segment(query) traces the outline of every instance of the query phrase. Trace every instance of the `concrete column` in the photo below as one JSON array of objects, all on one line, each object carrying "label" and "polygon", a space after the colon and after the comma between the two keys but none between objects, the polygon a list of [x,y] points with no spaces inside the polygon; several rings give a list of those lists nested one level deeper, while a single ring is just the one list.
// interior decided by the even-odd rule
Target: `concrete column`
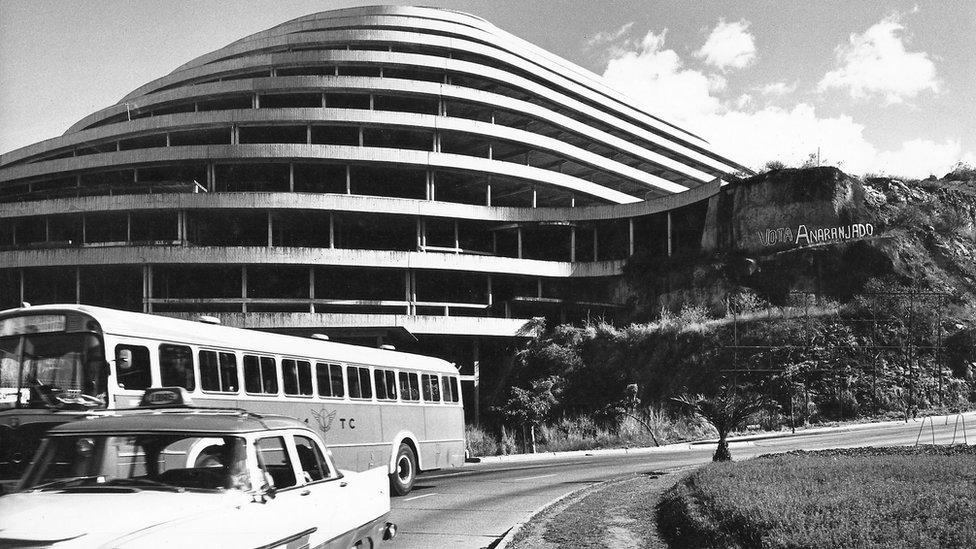
[{"label": "concrete column", "polygon": [[599,256],[598,255],[598,230],[595,226],[593,229],[593,261],[597,261]]},{"label": "concrete column", "polygon": [[207,163],[207,188],[209,192],[214,192],[216,183],[215,165],[212,163]]},{"label": "concrete column", "polygon": [[406,314],[409,315],[415,314],[413,312],[413,304],[411,300],[411,274],[409,270],[404,271],[404,292],[405,290],[404,298],[407,303],[406,308]]},{"label": "concrete column", "polygon": [[334,213],[330,212],[329,217],[329,224],[328,228],[329,232],[329,248],[331,249],[335,248],[335,242],[334,219]]},{"label": "concrete column", "polygon": [[492,280],[491,275],[486,275],[487,283],[487,304],[490,308],[493,304],[493,297]]},{"label": "concrete column", "polygon": [[416,247],[417,251],[422,251],[423,247],[422,236],[422,218],[418,217],[416,220]]},{"label": "concrete column", "polygon": [[421,250],[425,250],[427,245],[426,242],[426,219],[421,217],[420,222],[421,231],[420,234],[420,240]]},{"label": "concrete column", "polygon": [[347,195],[351,194],[351,166],[347,164],[346,167],[346,193]]},{"label": "concrete column", "polygon": [[521,259],[523,254],[522,245],[522,227],[517,227],[517,258]]},{"label": "concrete column", "polygon": [[667,211],[667,253],[668,257],[671,257],[673,252],[672,231],[672,218],[671,211]]},{"label": "concrete column", "polygon": [[289,162],[289,192],[294,192],[295,177],[294,176],[294,163]]},{"label": "concrete column", "polygon": [[147,283],[148,281],[147,292],[148,297],[147,300],[147,311],[145,312],[152,313],[153,311],[153,303],[154,271],[152,265],[147,265]]},{"label": "concrete column", "polygon": [[474,401],[473,405],[474,411],[474,421],[476,425],[480,424],[480,354],[479,343],[476,338],[473,343],[473,362],[473,378],[474,388],[473,395]]},{"label": "concrete column", "polygon": [[252,109],[256,109],[260,108],[260,103],[258,94],[253,94],[252,97]]},{"label": "concrete column", "polygon": [[575,252],[576,244],[576,227],[571,225],[570,240],[570,262],[576,262],[576,250]]},{"label": "concrete column", "polygon": [[309,312],[315,314],[315,306],[314,302],[315,298],[315,271],[314,267],[310,266],[309,269]]},{"label": "concrete column", "polygon": [[629,228],[628,252],[628,256],[633,256],[635,249],[635,227],[633,218],[628,218]]},{"label": "concrete column", "polygon": [[44,218],[45,236],[45,242],[50,242],[50,220],[49,216],[45,216]]},{"label": "concrete column", "polygon": [[80,305],[81,301],[81,285],[80,270],[80,266],[76,266],[74,270],[75,272],[75,303]]},{"label": "concrete column", "polygon": [[[359,125],[358,130],[358,144],[359,148],[364,146],[364,142],[363,127]],[[371,102],[371,108],[372,106],[372,100]]]},{"label": "concrete column", "polygon": [[241,269],[241,295],[242,299],[241,312],[246,314],[247,310],[247,266],[242,264]]},{"label": "concrete column", "polygon": [[83,245],[87,243],[87,216],[84,214],[82,214],[82,243]]},{"label": "concrete column", "polygon": [[307,125],[306,126],[306,144],[310,145],[312,144],[311,135],[311,125],[309,124]]},{"label": "concrete column", "polygon": [[492,202],[491,198],[492,194],[492,190],[490,178],[486,186],[486,206],[490,207]]},{"label": "concrete column", "polygon": [[25,286],[24,273],[24,269],[18,269],[19,279],[19,303],[23,303],[25,300]]},{"label": "concrete column", "polygon": [[327,108],[327,103],[326,94],[324,91],[321,95],[321,107],[323,108]]},{"label": "concrete column", "polygon": [[533,187],[532,192],[532,207],[535,208],[537,207],[538,194],[537,189],[536,187]]},{"label": "concrete column", "polygon": [[142,265],[142,312],[149,312],[148,303],[149,294],[148,287],[149,265]]},{"label": "concrete column", "polygon": [[[170,134],[168,131],[165,135],[166,142],[165,146],[168,147],[172,146],[171,145],[170,138]],[[232,138],[232,145],[233,143],[233,137]],[[232,131],[232,136],[233,136],[233,132]]]},{"label": "concrete column", "polygon": [[132,219],[131,212],[126,212],[126,243],[131,243],[132,240],[131,235],[132,223]]},{"label": "concrete column", "polygon": [[543,296],[543,284],[541,276],[540,278],[537,278],[537,298],[542,298]]},{"label": "concrete column", "polygon": [[459,224],[456,218],[454,221],[454,244],[455,254],[460,253],[459,230]]},{"label": "concrete column", "polygon": [[271,248],[273,245],[272,213],[271,210],[268,210],[266,216],[267,214],[267,247]]}]

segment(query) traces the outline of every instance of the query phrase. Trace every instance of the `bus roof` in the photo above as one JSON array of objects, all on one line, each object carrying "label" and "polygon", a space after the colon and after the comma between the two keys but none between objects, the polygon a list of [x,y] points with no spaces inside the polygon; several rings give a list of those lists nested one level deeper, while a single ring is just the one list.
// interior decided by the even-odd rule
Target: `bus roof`
[{"label": "bus roof", "polygon": [[311,430],[306,424],[295,419],[274,415],[263,416],[238,410],[197,408],[172,408],[163,410],[126,410],[107,415],[94,416],[88,419],[65,423],[52,428],[48,432],[50,436],[84,434],[121,433],[177,433],[220,434],[239,434],[280,429],[296,429]]},{"label": "bus roof", "polygon": [[452,364],[444,360],[422,355],[328,341],[211,324],[156,315],[77,304],[53,304],[33,306],[0,311],[0,317],[37,313],[64,311],[73,311],[89,315],[99,323],[104,333],[108,334],[170,342],[178,342],[210,347],[241,350],[261,354],[270,354],[328,360],[339,362],[377,366],[426,370],[441,373],[456,374],[457,370]]}]

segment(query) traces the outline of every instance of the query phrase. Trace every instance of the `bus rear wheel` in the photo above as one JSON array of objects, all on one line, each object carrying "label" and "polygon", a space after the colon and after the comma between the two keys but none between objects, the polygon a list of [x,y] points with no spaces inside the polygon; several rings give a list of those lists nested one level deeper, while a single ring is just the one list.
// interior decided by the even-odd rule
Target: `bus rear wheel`
[{"label": "bus rear wheel", "polygon": [[413,450],[407,443],[401,443],[396,456],[394,470],[390,477],[392,493],[398,496],[402,496],[408,494],[412,488],[417,474],[417,460]]}]

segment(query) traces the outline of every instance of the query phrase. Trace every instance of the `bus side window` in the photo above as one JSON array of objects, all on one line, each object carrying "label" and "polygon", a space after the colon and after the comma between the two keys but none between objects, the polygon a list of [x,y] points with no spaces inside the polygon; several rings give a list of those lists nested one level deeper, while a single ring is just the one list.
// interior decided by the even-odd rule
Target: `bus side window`
[{"label": "bus side window", "polygon": [[282,370],[284,390],[286,395],[297,395],[308,396],[312,394],[312,389],[310,363],[306,361],[299,361],[292,359],[282,359]]},{"label": "bus side window", "polygon": [[399,379],[401,399],[405,401],[414,401],[419,399],[419,395],[415,395],[411,389],[409,383],[408,372],[399,372]]},{"label": "bus side window", "polygon": [[143,346],[125,345],[120,344],[115,347],[117,384],[121,389],[140,390],[148,388],[151,384],[149,349]]},{"label": "bus side window", "polygon": [[236,357],[233,353],[209,351],[200,350],[199,355],[199,363],[201,378],[201,388],[206,391],[226,392],[237,393],[238,387]]},{"label": "bus side window", "polygon": [[195,382],[191,347],[186,346],[161,344],[159,348],[160,358],[161,386],[180,386],[192,392],[195,388]]},{"label": "bus side window", "polygon": [[376,368],[378,369],[374,369],[374,381],[377,400],[389,400],[387,389],[384,370]]},{"label": "bus side window", "polygon": [[448,376],[442,376],[441,381],[442,391],[444,402],[451,402],[452,396],[451,389]]},{"label": "bus side window", "polygon": [[347,366],[347,374],[349,386],[349,394],[350,398],[360,398],[367,399],[372,398],[372,391],[369,372],[368,368],[361,368],[353,366]]},{"label": "bus side window", "polygon": [[278,391],[274,357],[260,357],[253,355],[244,355],[243,363],[244,367],[244,376],[245,390],[248,393],[261,394],[277,394]]},{"label": "bus side window", "polygon": [[396,382],[396,377],[395,372],[390,370],[384,371],[386,381],[387,393],[389,399],[395,400],[397,399]]},{"label": "bus side window", "polygon": [[451,376],[450,379],[451,392],[452,398],[452,402],[459,402],[460,398],[458,383],[458,378]]},{"label": "bus side window", "polygon": [[219,352],[220,368],[221,390],[228,392],[238,392],[239,388],[238,375],[236,357],[235,353]]},{"label": "bus side window", "polygon": [[409,383],[411,398],[411,400],[418,401],[420,400],[420,391],[418,378],[418,374],[414,373],[409,373]]},{"label": "bus side window", "polygon": [[316,373],[318,384],[318,390],[319,396],[326,397],[342,397],[344,394],[342,373],[341,366],[336,364],[316,363]]},{"label": "bus side window", "polygon": [[441,400],[438,380],[438,375],[424,374],[422,376],[422,387],[424,400],[428,402],[438,402]]},{"label": "bus side window", "polygon": [[396,385],[396,373],[390,370],[374,369],[374,377],[376,389],[376,395],[378,399],[392,400],[396,400],[397,396]]}]

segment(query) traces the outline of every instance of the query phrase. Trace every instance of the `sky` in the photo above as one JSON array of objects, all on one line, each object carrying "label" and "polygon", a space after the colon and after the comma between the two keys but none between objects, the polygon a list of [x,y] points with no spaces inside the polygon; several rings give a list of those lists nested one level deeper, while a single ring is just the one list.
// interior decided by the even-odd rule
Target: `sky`
[{"label": "sky", "polygon": [[[423,0],[397,3],[436,6],[468,12],[598,74],[654,115],[690,129],[710,142],[715,149],[756,170],[773,160],[797,167],[812,158],[854,174],[881,174],[919,178],[947,173],[957,162],[976,163],[976,1],[828,0],[674,1],[640,0]],[[117,102],[126,93],[192,59],[247,35],[308,13],[377,2],[306,0],[0,0],[0,153],[59,135],[81,117]]]}]

